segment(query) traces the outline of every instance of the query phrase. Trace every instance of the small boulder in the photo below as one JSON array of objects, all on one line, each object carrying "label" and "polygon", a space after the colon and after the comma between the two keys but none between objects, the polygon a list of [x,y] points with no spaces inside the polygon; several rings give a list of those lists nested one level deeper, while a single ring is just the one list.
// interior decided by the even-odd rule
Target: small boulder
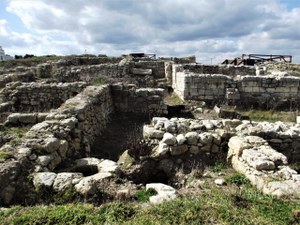
[{"label": "small boulder", "polygon": [[157,192],[157,195],[149,197],[149,201],[154,204],[159,204],[165,201],[168,201],[176,198],[177,194],[176,195],[176,191],[173,187],[160,183],[149,183],[151,184],[146,184],[146,190],[153,189]]},{"label": "small boulder", "polygon": [[44,187],[52,187],[52,186],[57,175],[56,173],[52,172],[40,172],[35,174],[33,179],[33,183],[35,187],[35,188]]},{"label": "small boulder", "polygon": [[198,139],[198,133],[196,132],[188,132],[187,134],[186,132],[185,138],[187,139],[187,143],[191,145],[197,145]]},{"label": "small boulder", "polygon": [[175,136],[173,134],[166,132],[163,136],[162,142],[170,146],[175,145],[177,141]]}]

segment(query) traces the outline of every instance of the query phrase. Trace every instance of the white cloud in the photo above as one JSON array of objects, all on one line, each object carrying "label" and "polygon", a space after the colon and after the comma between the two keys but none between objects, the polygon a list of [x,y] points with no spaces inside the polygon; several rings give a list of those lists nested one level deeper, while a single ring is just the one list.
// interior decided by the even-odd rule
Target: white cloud
[{"label": "white cloud", "polygon": [[[177,0],[76,0],[69,1],[53,0],[10,0],[7,9],[10,13],[17,14],[31,34],[19,34],[13,33],[13,27],[7,28],[8,24],[0,20],[0,34],[15,35],[21,43],[17,44],[13,41],[6,42],[10,50],[16,50],[31,51],[35,54],[83,54],[86,48],[88,53],[115,55],[136,51],[155,52],[160,55],[178,56],[195,54],[199,56],[206,55],[209,60],[229,56],[238,56],[244,53],[293,54],[300,63],[299,47],[300,31],[297,21],[300,21],[300,6],[290,11],[276,0],[245,0],[241,1],[231,0],[191,0],[187,1]],[[17,46],[24,46],[23,50]]]}]

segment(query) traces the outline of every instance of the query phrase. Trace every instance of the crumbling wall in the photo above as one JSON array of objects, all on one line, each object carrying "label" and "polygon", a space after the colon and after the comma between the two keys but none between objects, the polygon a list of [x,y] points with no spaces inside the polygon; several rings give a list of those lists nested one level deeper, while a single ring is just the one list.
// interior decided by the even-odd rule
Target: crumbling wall
[{"label": "crumbling wall", "polygon": [[226,88],[234,85],[233,80],[229,77],[224,75],[218,74],[211,75],[209,74],[205,74],[199,75],[191,73],[187,74],[186,72],[177,72],[175,77],[173,77],[173,87],[175,91],[181,98],[186,100],[190,99],[195,100],[202,100],[217,101],[215,102],[221,101],[225,98],[226,92]]},{"label": "crumbling wall", "polygon": [[208,65],[198,64],[192,65],[194,64],[188,64],[186,65],[181,65],[182,69],[188,71],[192,73],[203,74],[220,74],[227,75],[233,77],[239,75],[256,75],[256,68],[251,66],[238,66],[218,65]]},{"label": "crumbling wall", "polygon": [[125,85],[121,83],[111,85],[113,102],[114,102],[114,107],[116,112],[129,113],[143,114],[156,115],[160,115],[167,114],[167,106],[163,103],[164,93],[164,89],[156,88],[138,88],[134,85]]},{"label": "crumbling wall", "polygon": [[276,75],[269,76],[245,76],[236,81],[238,91],[240,94],[240,100],[246,104],[255,106],[261,108],[267,107],[268,109],[273,108],[285,108],[294,107],[298,105],[300,101],[300,94],[299,90],[300,86],[300,78],[296,77]]},{"label": "crumbling wall", "polygon": [[11,83],[1,90],[0,95],[0,102],[5,103],[9,103],[11,107],[9,111],[14,112],[43,112],[48,111],[51,109],[57,108],[65,101],[81,92],[86,86],[86,82],[60,83],[22,83]]},{"label": "crumbling wall", "polygon": [[251,182],[254,185],[265,193],[279,196],[288,195],[292,195],[296,197],[300,197],[300,174],[293,170],[287,166],[287,158],[282,154],[278,152],[268,145],[268,143],[262,138],[255,136],[247,136],[243,137],[239,136],[235,136],[230,139],[229,143],[228,160],[232,165],[234,169],[244,174]]},{"label": "crumbling wall", "polygon": [[300,103],[300,94],[299,90],[300,86],[300,78],[280,74],[276,75],[262,76],[238,76],[234,78],[220,74],[198,74],[183,70],[182,72],[179,67],[174,69],[172,76],[172,86],[177,94],[184,100],[201,100],[216,103],[231,103],[235,105],[242,105],[245,107],[249,107],[269,109],[285,109],[296,108]]}]

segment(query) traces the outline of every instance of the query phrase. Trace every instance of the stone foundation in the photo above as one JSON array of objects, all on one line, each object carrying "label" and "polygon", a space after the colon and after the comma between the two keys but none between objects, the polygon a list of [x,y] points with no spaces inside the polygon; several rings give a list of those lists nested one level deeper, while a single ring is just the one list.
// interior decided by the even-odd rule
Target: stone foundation
[{"label": "stone foundation", "polygon": [[230,139],[229,143],[228,160],[232,165],[234,169],[243,174],[250,180],[253,185],[257,186],[257,188],[262,190],[264,193],[279,196],[291,196],[300,197],[300,174],[293,170],[287,166],[287,158],[282,154],[271,148],[265,140],[256,136],[251,136],[241,137],[235,136]]}]

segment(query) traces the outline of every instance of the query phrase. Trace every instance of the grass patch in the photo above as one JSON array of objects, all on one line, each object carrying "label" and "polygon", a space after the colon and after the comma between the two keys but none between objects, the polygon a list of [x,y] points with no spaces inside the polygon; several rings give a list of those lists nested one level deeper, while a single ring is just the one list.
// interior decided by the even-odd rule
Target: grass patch
[{"label": "grass patch", "polygon": [[249,186],[251,184],[249,179],[244,176],[243,174],[237,173],[233,173],[233,174],[225,178],[226,183],[238,185],[237,186],[245,185]]},{"label": "grass patch", "polygon": [[227,168],[226,164],[223,162],[217,162],[216,164],[210,167],[210,170],[215,173],[221,172],[223,170]]},{"label": "grass patch", "polygon": [[[117,202],[96,206],[88,204],[68,204],[57,206],[52,205],[48,206],[39,206],[23,208],[16,206],[4,211],[0,211],[0,218],[1,224],[103,224],[206,224],[272,224],[276,225],[289,224],[299,224],[300,220],[298,216],[300,209],[299,201],[290,201],[286,199],[278,199],[274,197],[263,194],[250,186],[246,186],[237,193],[229,193],[217,187],[210,186],[209,191],[201,192],[196,195],[179,197],[174,200],[157,205],[153,205],[146,207],[135,202]],[[236,177],[232,183],[236,183]],[[239,176],[237,180],[242,180]]]},{"label": "grass patch", "polygon": [[267,111],[261,110],[250,110],[246,111],[240,111],[241,114],[247,116],[249,116],[251,120],[256,121],[265,121],[274,122],[278,121],[289,122],[296,122],[296,118],[297,114],[296,112],[287,112],[279,111],[265,110]]},{"label": "grass patch", "polygon": [[184,102],[177,94],[173,92],[172,94],[168,95],[164,98],[164,103],[171,106],[174,105],[180,105],[184,104]]},{"label": "grass patch", "polygon": [[93,80],[93,85],[99,86],[103,85],[107,83],[107,79],[104,77],[98,77]]},{"label": "grass patch", "polygon": [[146,190],[147,189],[142,189],[136,192],[138,193],[135,194],[135,198],[136,198],[138,202],[148,202],[150,197],[156,195],[157,193],[154,189],[150,189]]}]

